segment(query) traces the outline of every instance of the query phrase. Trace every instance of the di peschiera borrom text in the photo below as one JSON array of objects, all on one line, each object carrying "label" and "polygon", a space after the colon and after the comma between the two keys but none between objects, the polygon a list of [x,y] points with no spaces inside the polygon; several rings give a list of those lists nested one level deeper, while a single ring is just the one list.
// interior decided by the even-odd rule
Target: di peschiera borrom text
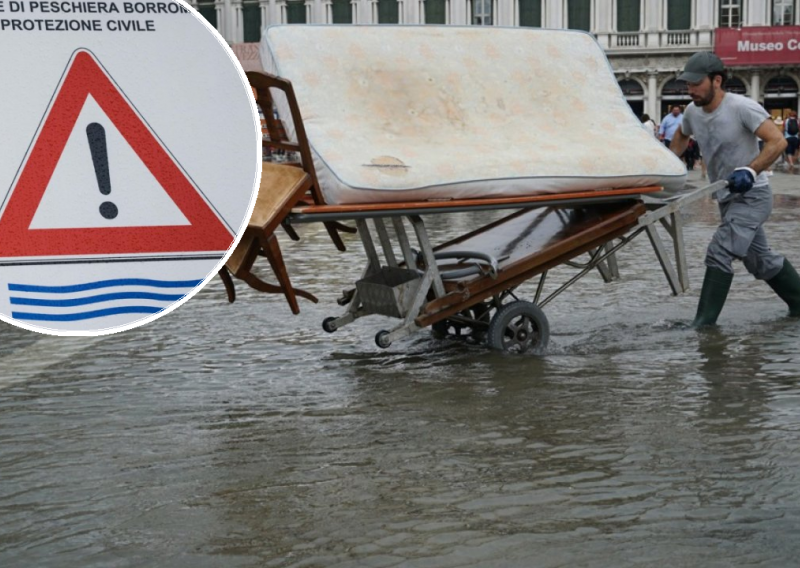
[{"label": "di peschiera borrom text", "polygon": [[175,2],[99,1],[44,0],[0,0],[0,32],[22,32],[39,31],[62,32],[87,31],[92,32],[156,32],[155,20],[147,19],[147,15],[188,13],[187,9]]}]

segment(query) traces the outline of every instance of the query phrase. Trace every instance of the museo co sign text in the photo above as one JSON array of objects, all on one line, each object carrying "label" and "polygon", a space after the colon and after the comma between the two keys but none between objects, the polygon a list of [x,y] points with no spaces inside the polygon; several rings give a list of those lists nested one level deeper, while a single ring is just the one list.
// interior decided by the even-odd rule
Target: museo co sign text
[{"label": "museo co sign text", "polygon": [[726,66],[739,66],[789,64],[800,64],[800,26],[784,26],[782,27],[749,27],[740,29],[726,28],[718,28],[715,33],[715,52],[722,60]]}]

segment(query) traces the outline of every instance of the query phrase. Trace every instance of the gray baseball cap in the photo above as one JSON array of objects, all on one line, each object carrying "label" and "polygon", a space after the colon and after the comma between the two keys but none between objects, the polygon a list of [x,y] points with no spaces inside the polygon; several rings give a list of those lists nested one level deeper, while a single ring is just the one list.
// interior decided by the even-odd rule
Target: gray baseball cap
[{"label": "gray baseball cap", "polygon": [[693,54],[688,60],[684,68],[684,72],[678,76],[679,80],[695,83],[702,81],[705,77],[711,73],[724,71],[724,65],[718,56],[711,52],[706,51]]}]

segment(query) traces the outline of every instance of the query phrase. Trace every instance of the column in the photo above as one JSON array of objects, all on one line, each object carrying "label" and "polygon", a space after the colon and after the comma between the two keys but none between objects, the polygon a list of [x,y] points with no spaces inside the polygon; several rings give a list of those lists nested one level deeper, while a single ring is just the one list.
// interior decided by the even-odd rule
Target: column
[{"label": "column", "polygon": [[274,25],[280,23],[280,8],[275,0],[268,0],[267,4],[266,17],[264,21],[264,25]]},{"label": "column", "polygon": [[771,24],[771,1],[765,0],[751,0],[745,3],[747,13],[744,14],[745,20],[745,25],[750,26],[767,26]]},{"label": "column", "polygon": [[517,0],[497,0],[497,20],[494,25],[503,26],[514,26],[514,3]]},{"label": "column", "polygon": [[705,30],[713,29],[715,2],[707,1],[695,0],[694,7],[695,5],[695,10],[694,25],[696,29]]},{"label": "column", "polygon": [[419,24],[422,20],[420,12],[421,7],[420,4],[420,0],[406,0],[404,4],[406,11],[406,17],[405,22],[415,24]]},{"label": "column", "polygon": [[592,8],[591,31],[595,33],[598,41],[605,49],[612,47],[613,33],[616,27],[616,23],[613,17],[614,12],[611,0],[596,0]]},{"label": "column", "polygon": [[546,6],[545,15],[546,19],[543,23],[543,27],[559,29],[566,27],[566,18],[564,12],[564,4],[563,0],[545,0]]},{"label": "column", "polygon": [[466,25],[470,23],[467,20],[467,0],[451,0],[450,4],[451,14],[451,24],[458,25]]},{"label": "column", "polygon": [[238,0],[233,3],[232,8],[233,18],[231,34],[234,43],[239,43],[244,41],[243,9],[242,0]]},{"label": "column", "polygon": [[372,23],[371,19],[372,17],[372,2],[369,0],[357,0],[357,9],[358,21],[353,23],[366,24]]},{"label": "column", "polygon": [[761,89],[760,84],[760,73],[756,71],[752,73],[751,84],[751,89],[750,98],[757,102],[760,102],[760,93]]},{"label": "column", "polygon": [[662,16],[661,12],[662,2],[661,0],[645,0],[643,3],[644,18],[643,27],[643,31],[650,32],[658,31],[667,27],[662,22]]},{"label": "column", "polygon": [[224,38],[229,42],[236,42],[236,15],[232,4],[232,0],[224,0],[223,7],[224,20],[221,28],[221,32]]},{"label": "column", "polygon": [[665,15],[663,11],[664,3],[660,0],[645,0],[643,8],[644,10],[644,17],[643,30],[645,34],[645,45],[649,47],[661,46],[659,38],[661,30],[666,30],[666,26]]},{"label": "column", "polygon": [[269,22],[269,2],[266,0],[259,0],[260,23],[261,31]]},{"label": "column", "polygon": [[649,71],[647,77],[648,94],[647,97],[647,109],[644,111],[656,122],[660,121],[658,102],[658,96],[657,73],[654,71]]},{"label": "column", "polygon": [[224,39],[228,40],[225,24],[227,19],[226,17],[225,8],[224,2],[220,0],[216,0],[214,6],[216,11],[217,23],[216,27],[220,34]]},{"label": "column", "polygon": [[608,34],[615,30],[616,26],[616,22],[613,21],[613,6],[611,0],[596,0],[594,7],[593,21],[592,22],[594,32],[600,34]]}]

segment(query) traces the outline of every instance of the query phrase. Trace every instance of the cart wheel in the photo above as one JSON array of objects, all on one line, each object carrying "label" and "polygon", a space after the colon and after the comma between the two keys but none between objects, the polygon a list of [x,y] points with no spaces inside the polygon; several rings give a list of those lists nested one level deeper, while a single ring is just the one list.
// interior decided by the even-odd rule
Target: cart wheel
[{"label": "cart wheel", "polygon": [[532,303],[524,301],[515,301],[501,307],[496,313],[492,319],[489,326],[487,341],[492,349],[514,353],[524,353],[530,351],[536,354],[542,354],[548,345],[549,339],[549,323],[544,313],[539,307]]},{"label": "cart wheel", "polygon": [[338,329],[337,325],[334,323],[337,318],[333,317],[328,317],[323,320],[322,325],[323,330],[328,333],[333,333]]},{"label": "cart wheel", "polygon": [[384,349],[389,347],[391,345],[391,341],[388,338],[389,332],[385,330],[381,330],[376,334],[375,338],[375,342],[377,346]]}]

